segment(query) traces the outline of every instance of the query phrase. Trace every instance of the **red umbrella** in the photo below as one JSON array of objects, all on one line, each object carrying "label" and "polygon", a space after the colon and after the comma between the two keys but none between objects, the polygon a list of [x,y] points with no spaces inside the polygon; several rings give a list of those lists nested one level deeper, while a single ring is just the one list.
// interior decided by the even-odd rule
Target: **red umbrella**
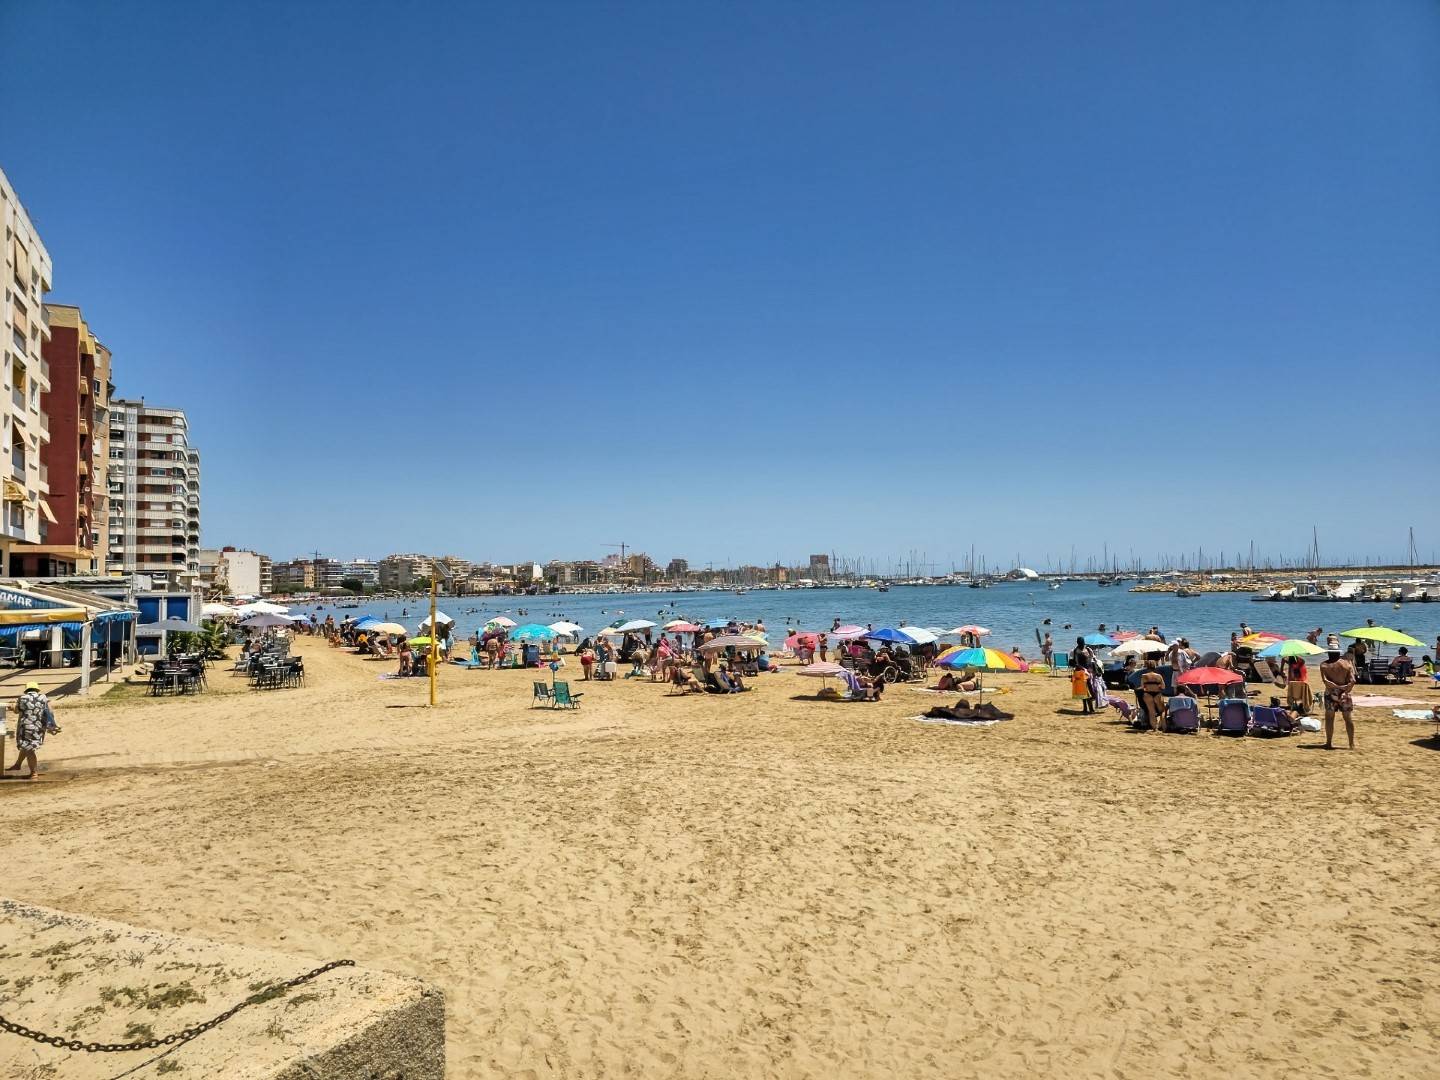
[{"label": "red umbrella", "polygon": [[1140,636],[1138,632],[1134,631],[1116,631],[1110,635],[1117,643],[1122,643],[1126,641],[1131,640]]},{"label": "red umbrella", "polygon": [[1244,677],[1234,671],[1213,667],[1200,667],[1191,669],[1175,679],[1176,685],[1193,686],[1219,686],[1235,684],[1244,682]]}]

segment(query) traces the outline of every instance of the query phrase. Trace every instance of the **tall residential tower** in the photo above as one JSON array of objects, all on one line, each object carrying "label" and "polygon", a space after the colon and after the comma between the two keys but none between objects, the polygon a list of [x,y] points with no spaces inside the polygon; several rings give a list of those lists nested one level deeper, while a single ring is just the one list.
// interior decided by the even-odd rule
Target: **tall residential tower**
[{"label": "tall residential tower", "polygon": [[48,367],[42,351],[51,334],[43,296],[51,289],[51,260],[29,216],[3,172],[0,172],[0,221],[3,225],[3,308],[0,312],[0,351],[4,364],[3,388],[0,392],[0,436],[5,454],[0,463],[0,573],[17,573],[23,553],[44,541],[43,525],[49,521],[47,470],[41,461],[41,448],[51,435],[41,407],[41,395],[50,389]]},{"label": "tall residential tower", "polygon": [[107,569],[145,574],[173,585],[189,585],[200,569],[200,453],[189,444],[187,419],[183,410],[158,408],[141,401],[113,399],[110,409],[108,479],[109,507]]}]

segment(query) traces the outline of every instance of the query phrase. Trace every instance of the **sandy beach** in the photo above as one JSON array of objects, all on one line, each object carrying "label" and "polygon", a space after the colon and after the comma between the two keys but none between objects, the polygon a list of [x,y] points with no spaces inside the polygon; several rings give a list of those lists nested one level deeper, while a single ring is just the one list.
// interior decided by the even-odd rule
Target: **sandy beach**
[{"label": "sandy beach", "polygon": [[[941,698],[896,686],[879,705],[814,702],[812,680],[765,675],[744,696],[680,696],[641,680],[586,685],[580,711],[530,710],[532,672],[443,671],[440,708],[426,709],[424,680],[380,681],[383,666],[302,638],[310,685],[260,694],[217,665],[205,696],[154,701],[130,693],[56,709],[64,731],[42,749],[43,780],[0,784],[7,829],[1,895],[158,929],[397,971],[433,982],[447,994],[450,1076],[1121,1077],[1434,1076],[1440,1044],[1440,867],[1435,794],[1440,758],[1432,727],[1361,709],[1359,754],[1321,752],[1314,734],[1274,741],[1142,735],[1071,705],[1065,678],[992,676],[1015,720],[989,728],[954,728],[908,720]],[[0,1038],[0,1074],[25,1075],[26,1044]],[[25,1016],[24,994],[0,985],[0,1010],[38,1026],[60,1018]],[[125,1018],[115,1012],[82,1029],[86,1037],[119,1037]],[[177,1058],[203,1076],[200,1043]],[[1418,681],[1403,696],[1440,698]]]}]

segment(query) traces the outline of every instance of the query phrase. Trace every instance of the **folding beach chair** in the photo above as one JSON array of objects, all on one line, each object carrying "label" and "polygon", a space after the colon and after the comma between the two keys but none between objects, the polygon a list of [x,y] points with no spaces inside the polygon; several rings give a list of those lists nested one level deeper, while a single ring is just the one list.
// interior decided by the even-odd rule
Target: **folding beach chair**
[{"label": "folding beach chair", "polygon": [[1254,706],[1251,710],[1251,716],[1249,732],[1252,735],[1273,735],[1280,736],[1296,734],[1298,726],[1286,709],[1269,706]]},{"label": "folding beach chair", "polygon": [[580,704],[579,699],[583,694],[579,693],[571,694],[568,682],[561,682],[557,681],[554,685],[552,695],[552,706],[560,708],[578,708]]},{"label": "folding beach chair", "polygon": [[532,708],[537,703],[553,705],[553,696],[550,687],[542,681],[534,681],[532,684],[533,689]]},{"label": "folding beach chair", "polygon": [[1052,662],[1050,672],[1051,676],[1070,673],[1070,666],[1069,653],[1063,652],[1055,652],[1052,656]]},{"label": "folding beach chair", "polygon": [[1239,699],[1225,699],[1220,702],[1216,734],[1242,736],[1248,733],[1251,717],[1251,708],[1247,701]]},{"label": "folding beach chair", "polygon": [[1198,703],[1194,698],[1182,695],[1170,698],[1167,702],[1167,730],[1175,733],[1198,734],[1200,723],[1200,711]]}]

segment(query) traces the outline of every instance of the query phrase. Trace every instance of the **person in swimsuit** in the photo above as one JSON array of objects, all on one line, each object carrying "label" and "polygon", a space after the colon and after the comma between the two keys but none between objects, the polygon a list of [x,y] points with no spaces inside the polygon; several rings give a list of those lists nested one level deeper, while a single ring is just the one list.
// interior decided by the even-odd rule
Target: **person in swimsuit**
[{"label": "person in swimsuit", "polygon": [[1343,657],[1336,645],[1328,650],[1326,662],[1320,665],[1319,671],[1324,685],[1324,713],[1325,749],[1333,749],[1333,734],[1335,714],[1338,710],[1343,716],[1350,750],[1355,750],[1355,733],[1352,715],[1353,707],[1353,689],[1356,683],[1356,671],[1350,660]]},{"label": "person in swimsuit", "polygon": [[1150,723],[1151,729],[1156,732],[1163,732],[1165,728],[1166,706],[1164,695],[1165,679],[1159,672],[1153,655],[1146,657],[1144,672],[1141,676],[1139,684],[1141,702]]}]

